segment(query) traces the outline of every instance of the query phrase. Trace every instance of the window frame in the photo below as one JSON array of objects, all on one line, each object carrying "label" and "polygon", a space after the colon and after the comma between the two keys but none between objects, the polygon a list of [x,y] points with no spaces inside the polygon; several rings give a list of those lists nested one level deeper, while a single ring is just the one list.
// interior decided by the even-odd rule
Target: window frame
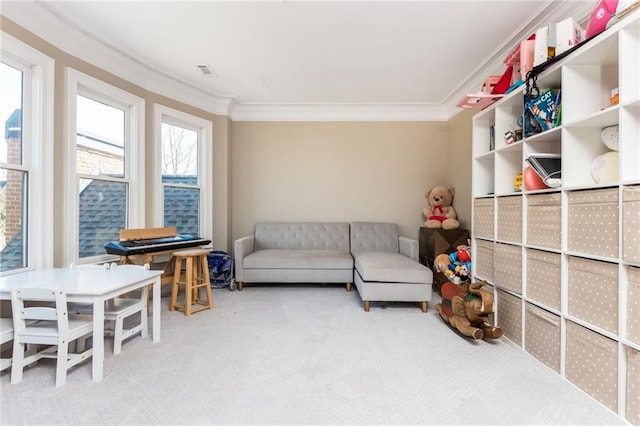
[{"label": "window frame", "polygon": [[123,182],[127,183],[127,228],[144,227],[145,216],[145,100],[131,93],[71,68],[66,67],[66,98],[64,139],[66,143],[64,197],[66,209],[75,213],[65,215],[64,252],[65,264],[95,262],[113,260],[115,256],[106,254],[79,258],[79,181],[87,175],[77,173],[77,96],[80,95],[112,105],[116,105],[125,110],[124,179],[100,176],[100,180]]},{"label": "window frame", "polygon": [[2,40],[0,52],[2,61],[23,71],[22,140],[23,160],[21,165],[2,163],[2,167],[11,170],[18,170],[27,172],[25,220],[27,267],[0,272],[0,276],[8,275],[28,270],[52,267],[54,262],[54,183],[53,164],[54,152],[53,121],[55,60],[50,57],[4,32],[0,32]]},{"label": "window frame", "polygon": [[[165,185],[162,181],[162,123],[179,126],[196,132],[198,136],[198,183],[194,186],[185,184],[185,188],[199,188],[199,193],[198,236],[212,238],[213,232],[212,226],[213,222],[213,173],[212,166],[213,162],[211,157],[213,142],[213,122],[160,104],[154,104],[154,153],[153,176],[154,182],[153,209],[153,226],[164,227],[164,189]],[[172,184],[168,186],[179,187],[182,185]]]}]

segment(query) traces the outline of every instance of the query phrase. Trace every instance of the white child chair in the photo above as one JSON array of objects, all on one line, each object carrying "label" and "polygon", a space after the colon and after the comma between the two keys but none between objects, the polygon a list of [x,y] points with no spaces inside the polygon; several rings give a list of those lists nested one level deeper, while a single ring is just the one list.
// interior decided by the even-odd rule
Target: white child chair
[{"label": "white child chair", "polygon": [[[113,353],[117,354],[121,353],[122,344],[126,339],[139,333],[143,339],[148,336],[147,297],[148,289],[145,285],[139,297],[118,297],[108,300],[105,305],[104,316],[109,328],[105,329],[105,334],[113,335]],[[113,262],[110,266],[105,263],[106,269],[112,271],[125,272],[128,270],[145,269],[149,269],[149,265],[119,265]],[[92,314],[93,310],[92,306],[82,305],[74,306],[75,313],[79,315]],[[137,313],[140,315],[140,319],[135,326],[128,328],[124,328],[125,319]],[[104,268],[100,265],[79,265],[75,268]],[[79,340],[80,350],[84,347],[85,342]]]},{"label": "white child chair", "polygon": [[[56,372],[56,387],[64,385],[66,381],[66,376],[69,369],[92,356],[93,352],[91,348],[78,353],[69,353],[69,344],[78,339],[85,339],[91,335],[93,327],[92,317],[78,315],[68,316],[66,295],[61,289],[41,288],[17,288],[12,290],[12,302],[14,333],[14,338],[11,377],[11,384],[22,381],[23,368],[43,358],[50,358],[57,359]],[[27,344],[32,345],[47,345],[47,347],[32,354],[25,355],[25,348]],[[29,306],[25,306],[25,302],[29,302]]]}]

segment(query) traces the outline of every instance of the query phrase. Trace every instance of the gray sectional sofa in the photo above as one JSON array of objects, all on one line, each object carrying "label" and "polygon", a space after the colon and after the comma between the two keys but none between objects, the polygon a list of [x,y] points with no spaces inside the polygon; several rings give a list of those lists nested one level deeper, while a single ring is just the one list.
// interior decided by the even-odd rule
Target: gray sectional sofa
[{"label": "gray sectional sofa", "polygon": [[432,292],[432,271],[418,262],[418,241],[398,235],[397,225],[392,223],[356,222],[352,223],[326,222],[258,222],[255,227],[254,235],[245,236],[234,242],[237,289],[242,290],[244,283],[345,283],[347,291],[351,291],[351,285],[354,281],[364,305],[364,310],[369,311],[371,301],[390,301],[419,302],[423,311],[427,311]]},{"label": "gray sectional sofa", "polygon": [[235,251],[236,279],[238,290],[242,290],[244,283],[344,283],[349,292],[353,281],[353,258],[350,253],[349,232],[349,224],[333,222],[258,222],[255,227],[254,235],[246,236],[235,241]]}]

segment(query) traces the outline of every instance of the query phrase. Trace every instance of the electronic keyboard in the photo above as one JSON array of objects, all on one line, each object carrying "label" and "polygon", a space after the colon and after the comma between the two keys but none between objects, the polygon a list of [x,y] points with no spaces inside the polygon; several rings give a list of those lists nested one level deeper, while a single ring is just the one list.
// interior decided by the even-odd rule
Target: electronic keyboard
[{"label": "electronic keyboard", "polygon": [[124,256],[131,256],[156,252],[175,250],[192,247],[201,246],[209,244],[211,240],[203,238],[190,234],[182,234],[173,236],[155,238],[124,240],[126,241],[113,241],[106,244],[105,249],[108,254]]}]

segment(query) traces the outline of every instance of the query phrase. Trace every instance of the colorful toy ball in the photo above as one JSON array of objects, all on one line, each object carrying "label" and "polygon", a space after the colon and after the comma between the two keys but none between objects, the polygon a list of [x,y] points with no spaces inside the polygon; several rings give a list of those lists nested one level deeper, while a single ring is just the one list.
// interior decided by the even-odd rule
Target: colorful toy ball
[{"label": "colorful toy ball", "polygon": [[458,260],[464,263],[470,261],[470,256],[467,250],[465,249],[458,249],[457,252],[457,256]]}]

